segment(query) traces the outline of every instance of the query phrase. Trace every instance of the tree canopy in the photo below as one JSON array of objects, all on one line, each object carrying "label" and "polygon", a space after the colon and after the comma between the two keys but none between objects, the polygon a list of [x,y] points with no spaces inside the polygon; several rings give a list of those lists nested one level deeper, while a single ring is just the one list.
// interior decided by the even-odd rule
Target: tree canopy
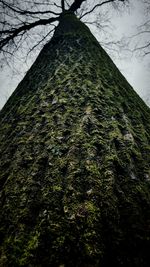
[{"label": "tree canopy", "polygon": [[119,8],[128,2],[128,0],[95,0],[91,1],[87,0],[73,0],[75,1],[67,0],[58,0],[54,1],[46,0],[42,1],[40,0],[36,0],[32,1],[28,0],[21,1],[17,0],[0,0],[0,47],[1,57],[5,63],[9,61],[12,56],[14,57],[18,51],[23,51],[27,55],[37,47],[41,45],[43,46],[50,38],[50,37],[58,23],[61,13],[66,11],[73,12],[83,21],[94,25],[97,27],[102,28],[101,22],[103,16],[101,10],[103,6],[108,6],[113,5],[114,8]]}]

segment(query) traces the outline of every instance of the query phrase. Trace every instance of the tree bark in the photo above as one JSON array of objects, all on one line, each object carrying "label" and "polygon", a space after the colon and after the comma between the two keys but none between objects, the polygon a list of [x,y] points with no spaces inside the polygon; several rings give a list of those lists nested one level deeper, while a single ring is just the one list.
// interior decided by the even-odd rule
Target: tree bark
[{"label": "tree bark", "polygon": [[150,198],[149,193],[150,171],[150,110],[134,91],[86,26],[82,23],[72,14],[64,14],[52,39],[43,49],[37,59],[4,107],[0,114],[0,170],[1,205],[0,222],[1,256],[0,265],[13,267],[24,266],[46,267],[51,266],[70,266],[79,267],[102,266],[147,267],[149,258],[149,224]]}]

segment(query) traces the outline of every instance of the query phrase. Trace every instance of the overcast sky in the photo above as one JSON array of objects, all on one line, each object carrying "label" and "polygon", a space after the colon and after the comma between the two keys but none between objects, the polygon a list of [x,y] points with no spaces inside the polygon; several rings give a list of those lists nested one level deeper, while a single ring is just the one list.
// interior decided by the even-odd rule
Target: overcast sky
[{"label": "overcast sky", "polygon": [[[113,58],[114,61],[128,81],[133,87],[136,92],[145,100],[148,96],[150,99],[150,54],[144,57],[139,57],[130,53],[128,55],[124,56],[124,51],[122,54],[122,58],[116,58],[118,57]],[[145,16],[144,7],[141,1],[133,1],[134,5],[130,8],[129,12],[124,13],[120,16],[116,16],[113,20],[113,22],[115,26],[117,35],[120,37],[121,36],[130,36],[134,35],[137,31],[136,30],[138,25],[141,25],[144,20],[145,22]],[[147,41],[147,38],[150,37],[149,35],[147,36],[140,35],[136,40],[135,38],[135,42],[139,43],[143,40],[139,40],[145,38],[145,41]]]},{"label": "overcast sky", "polygon": [[[125,77],[135,90],[144,100],[148,98],[148,96],[150,100],[150,90],[149,86],[150,82],[150,73],[149,75],[150,67],[150,53],[147,57],[141,58],[136,57],[123,51],[119,55],[115,54],[108,50],[107,51],[112,58],[115,63]],[[113,17],[111,21],[113,26],[112,32],[115,39],[119,39],[124,36],[129,36],[136,33],[136,26],[142,22],[144,18],[144,12],[142,4],[141,5],[139,0],[134,1],[135,5],[129,11],[121,13],[122,14],[117,13]],[[17,75],[12,74],[12,70],[7,67],[1,70],[0,77],[0,110],[5,103],[25,74],[25,73],[30,66],[31,62],[27,66],[25,63],[19,66],[20,73]],[[94,32],[94,34],[98,38],[100,42],[103,41],[98,33]]]}]

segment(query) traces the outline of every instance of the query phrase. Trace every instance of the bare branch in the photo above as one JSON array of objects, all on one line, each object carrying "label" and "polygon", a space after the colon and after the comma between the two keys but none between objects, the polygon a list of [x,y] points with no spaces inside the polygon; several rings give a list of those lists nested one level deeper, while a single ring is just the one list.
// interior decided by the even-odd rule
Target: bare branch
[{"label": "bare branch", "polygon": [[54,2],[54,6],[56,6],[58,8],[62,9],[62,7]]},{"label": "bare branch", "polygon": [[[135,51],[143,49],[150,47],[150,42],[145,45],[137,47],[134,49],[132,50]],[[150,52],[146,52],[147,54],[150,53]]]},{"label": "bare branch", "polygon": [[63,12],[65,11],[65,4],[64,0],[61,0],[62,13]]},{"label": "bare branch", "polygon": [[127,39],[129,40],[128,46],[129,46],[131,51],[140,57],[146,56],[146,55],[150,54],[150,21],[149,17],[150,5],[150,1],[148,0],[142,0],[143,4],[144,19],[136,28],[136,33],[126,38]]},{"label": "bare branch", "polygon": [[75,10],[76,12],[78,8],[79,9],[81,5],[84,1],[87,1],[85,0],[75,0],[71,6],[70,5],[69,11],[75,12]]},{"label": "bare branch", "polygon": [[21,15],[28,15],[26,14],[32,15],[32,14],[34,15],[47,14],[60,15],[60,13],[57,13],[53,11],[48,10],[42,11],[34,11],[24,10],[20,8],[16,7],[18,8],[12,7],[14,6],[9,3],[8,5],[6,2],[2,0],[0,2],[9,9],[10,9],[15,12]]},{"label": "bare branch", "polygon": [[53,31],[54,33],[55,26],[53,29],[48,32],[44,37],[43,35],[43,38],[38,42],[28,51],[27,56],[38,46],[40,45],[38,44],[41,44]]},{"label": "bare branch", "polygon": [[[59,20],[59,17],[54,17],[56,18],[42,19],[29,24],[25,24],[19,28],[17,28],[13,30],[13,29],[9,31],[4,31],[11,34],[5,38],[1,40],[0,41],[0,49],[2,49],[5,45],[9,43],[10,40],[14,40],[15,37],[18,36],[19,33],[26,31],[28,31],[33,28],[40,25],[46,25]],[[3,31],[0,32],[2,35],[3,33]]]},{"label": "bare branch", "polygon": [[[111,3],[117,1],[115,0],[107,0],[102,2],[98,4],[97,4],[90,10],[83,14],[80,18],[80,19],[87,15],[91,13],[96,9],[99,7],[103,6],[105,4]],[[126,0],[117,0],[123,2]]]}]

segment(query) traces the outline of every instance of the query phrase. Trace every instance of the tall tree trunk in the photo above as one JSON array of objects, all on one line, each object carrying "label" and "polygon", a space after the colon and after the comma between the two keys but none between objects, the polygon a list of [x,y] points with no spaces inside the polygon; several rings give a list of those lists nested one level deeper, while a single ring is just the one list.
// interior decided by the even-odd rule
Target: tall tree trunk
[{"label": "tall tree trunk", "polygon": [[109,266],[140,267],[148,266],[149,223],[150,199],[149,189],[150,175],[150,110],[134,91],[86,26],[82,23],[72,13],[63,15],[52,39],[43,49],[35,62],[6,104],[0,114],[0,149],[1,167],[0,176],[1,202],[0,225],[1,255],[0,266],[13,267],[21,266],[50,267],[72,267]]}]

